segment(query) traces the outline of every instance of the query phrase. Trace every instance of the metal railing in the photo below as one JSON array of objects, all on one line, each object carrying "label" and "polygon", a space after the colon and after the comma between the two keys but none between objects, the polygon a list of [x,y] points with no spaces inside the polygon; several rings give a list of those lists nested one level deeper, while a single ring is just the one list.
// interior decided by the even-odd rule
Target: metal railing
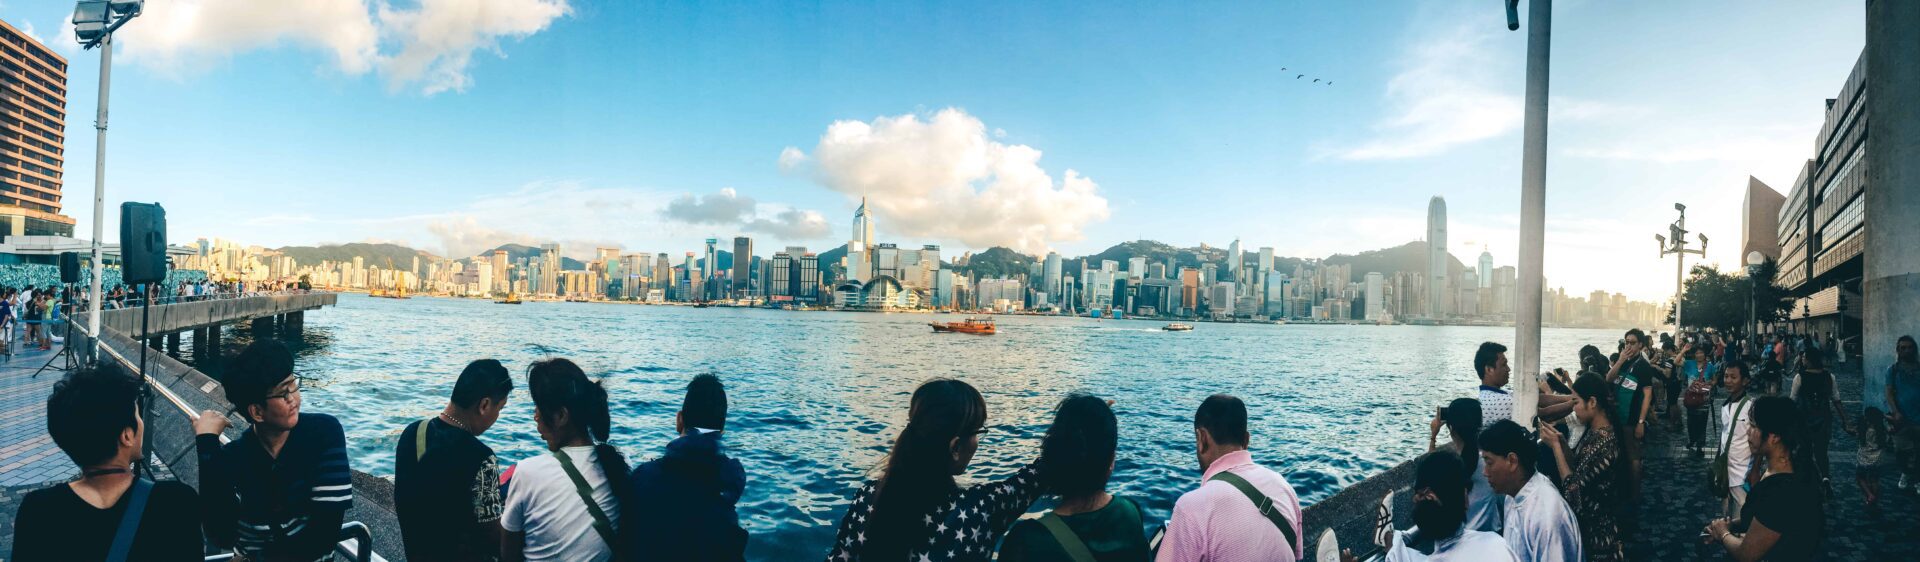
[{"label": "metal railing", "polygon": [[[370,529],[360,521],[350,521],[342,525],[338,542],[335,546],[335,553],[346,557],[354,562],[387,562],[372,550],[373,541]],[[156,391],[191,421],[197,421],[201,414],[162,383],[154,379],[104,341],[96,339],[98,349],[128,371],[141,377],[148,387]],[[207,562],[233,560],[234,553],[224,553],[206,557]],[[223,433],[217,436],[222,445],[230,443],[230,439]]]}]

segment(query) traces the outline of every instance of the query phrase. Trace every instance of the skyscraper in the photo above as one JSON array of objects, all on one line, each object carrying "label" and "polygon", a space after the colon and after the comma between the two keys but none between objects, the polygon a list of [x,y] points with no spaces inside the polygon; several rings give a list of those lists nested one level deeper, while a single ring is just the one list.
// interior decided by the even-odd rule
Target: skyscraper
[{"label": "skyscraper", "polygon": [[1384,279],[1382,274],[1377,272],[1369,272],[1365,275],[1364,318],[1369,321],[1377,321],[1382,319],[1385,301],[1384,294]]},{"label": "skyscraper", "polygon": [[752,238],[742,236],[733,238],[733,246],[732,291],[735,297],[742,297],[749,296],[751,286],[749,282],[751,277],[750,268],[753,253],[752,246]]},{"label": "skyscraper", "polygon": [[1428,306],[1428,316],[1437,318],[1446,315],[1449,311],[1447,304],[1453,300],[1448,293],[1447,228],[1446,206],[1444,199],[1435,195],[1430,201],[1429,208],[1427,236],[1429,261],[1428,286],[1429,293]]},{"label": "skyscraper", "polygon": [[874,227],[872,216],[867,208],[866,198],[862,197],[861,203],[856,211],[853,222],[853,231],[851,241],[859,244],[849,244],[849,251],[862,250],[872,246]]},{"label": "skyscraper", "polygon": [[562,269],[562,264],[560,256],[560,245],[556,243],[549,243],[541,245],[541,287],[540,292],[550,295],[559,295],[559,274]]},{"label": "skyscraper", "polygon": [[1049,303],[1059,303],[1062,292],[1062,270],[1063,264],[1061,256],[1056,252],[1050,252],[1045,256],[1045,265],[1043,281],[1043,289],[1048,295]]},{"label": "skyscraper", "polygon": [[1232,281],[1237,281],[1242,262],[1241,245],[1240,241],[1237,237],[1230,245],[1227,254],[1226,279]]},{"label": "skyscraper", "polygon": [[1493,257],[1487,249],[1483,246],[1483,253],[1479,256],[1478,269],[1477,273],[1479,282],[1478,284],[1479,288],[1492,288],[1492,283]]}]

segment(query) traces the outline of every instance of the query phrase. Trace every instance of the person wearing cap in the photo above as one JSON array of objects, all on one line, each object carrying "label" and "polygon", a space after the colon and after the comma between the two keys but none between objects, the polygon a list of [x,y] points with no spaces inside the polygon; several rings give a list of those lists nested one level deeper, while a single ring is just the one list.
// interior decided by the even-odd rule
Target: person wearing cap
[{"label": "person wearing cap", "polygon": [[743,560],[748,534],[739,526],[736,505],[744,490],[745,475],[741,463],[723,453],[722,440],[728,405],[725,390],[718,376],[701,373],[688,384],[683,404],[675,417],[674,428],[679,436],[667,445],[665,455],[637,466],[630,475],[636,508],[630,512],[634,543],[632,552],[644,553],[652,560]]},{"label": "person wearing cap", "polygon": [[222,382],[232,410],[249,424],[236,440],[223,445],[218,441],[229,422],[220,412],[206,411],[193,423],[199,459],[202,525],[209,541],[220,548],[232,548],[238,561],[311,561],[329,558],[347,509],[351,506],[353,494],[343,429],[339,421],[330,415],[301,412],[299,381],[294,377],[292,352],[277,342],[258,339],[230,363]]},{"label": "person wearing cap", "polygon": [[498,522],[503,508],[499,466],[493,450],[477,438],[495,425],[514,386],[508,370],[497,360],[483,359],[470,362],[455,382],[449,403],[436,416],[408,424],[401,434],[395,453],[395,506],[408,560],[419,562],[448,561],[488,561],[498,559],[501,534]]}]

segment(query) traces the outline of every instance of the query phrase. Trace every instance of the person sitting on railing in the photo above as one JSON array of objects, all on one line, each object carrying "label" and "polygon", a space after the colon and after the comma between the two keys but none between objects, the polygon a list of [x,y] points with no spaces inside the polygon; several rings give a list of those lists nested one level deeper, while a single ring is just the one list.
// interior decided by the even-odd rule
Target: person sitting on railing
[{"label": "person sitting on railing", "polygon": [[1176,503],[1157,554],[1159,562],[1295,561],[1304,559],[1303,514],[1296,491],[1281,473],[1255,463],[1249,450],[1248,409],[1239,398],[1219,393],[1204,400],[1194,416],[1197,456],[1203,474],[1198,488],[1182,495]]},{"label": "person sitting on railing", "polygon": [[493,450],[477,438],[496,423],[514,386],[508,371],[498,360],[484,359],[471,362],[455,381],[450,402],[437,416],[405,427],[395,451],[395,506],[408,559],[415,562],[452,561],[486,561],[498,558],[501,534],[498,522],[504,507],[499,489],[500,471]]},{"label": "person sitting on railing", "polygon": [[600,562],[628,559],[620,533],[623,511],[633,505],[627,465],[619,450],[609,443],[611,425],[606,390],[569,360],[556,358],[536,362],[528,369],[528,389],[535,406],[536,427],[549,452],[523,460],[512,469],[500,523],[504,533],[500,558],[509,562],[536,561]]},{"label": "person sitting on railing", "polygon": [[1041,445],[1042,473],[1049,487],[1062,498],[1055,509],[1037,519],[1023,520],[1012,527],[1000,549],[999,561],[1057,560],[1146,561],[1150,557],[1148,540],[1143,532],[1142,511],[1137,501],[1106,493],[1105,489],[1113,471],[1118,437],[1117,420],[1108,402],[1088,394],[1074,394],[1061,401]]},{"label": "person sitting on railing", "polygon": [[191,512],[197,503],[194,489],[178,481],[158,482],[139,480],[130,469],[140,459],[145,427],[139,408],[140,383],[110,364],[102,367],[81,367],[55,384],[47,402],[46,427],[53,441],[82,469],[82,478],[31,492],[22,502],[15,518],[13,560],[20,562],[106,560],[113,551],[126,561],[162,561],[199,560],[202,552],[198,519],[176,515]]},{"label": "person sitting on railing", "polygon": [[302,413],[299,382],[293,372],[293,356],[284,346],[269,340],[256,340],[231,362],[222,381],[229,404],[251,424],[239,438],[223,446],[218,440],[229,422],[220,412],[206,411],[193,423],[199,457],[202,522],[208,539],[220,548],[234,548],[237,560],[308,561],[329,558],[353,495],[344,432],[338,420],[328,414]]},{"label": "person sitting on railing", "polygon": [[700,374],[689,383],[679,412],[675,416],[674,428],[679,436],[667,445],[665,456],[636,466],[630,476],[636,506],[645,506],[630,511],[628,525],[633,529],[631,550],[653,560],[743,560],[749,534],[739,525],[736,504],[744,492],[746,475],[741,463],[723,453],[722,441],[727,419],[728,399],[720,378],[711,374]]},{"label": "person sitting on railing", "polygon": [[[1393,532],[1384,560],[1388,562],[1446,561],[1469,562],[1518,562],[1519,558],[1499,534],[1468,529],[1464,523],[1467,515],[1467,490],[1470,480],[1468,464],[1452,451],[1444,449],[1428,453],[1416,460],[1415,480],[1412,486],[1414,528]],[[1342,561],[1349,562],[1356,560],[1350,551],[1342,551]]]},{"label": "person sitting on railing", "polygon": [[1480,460],[1485,479],[1506,501],[1502,534],[1516,555],[1526,562],[1580,562],[1584,560],[1576,516],[1551,480],[1536,470],[1540,446],[1519,424],[1511,420],[1501,420],[1483,432],[1478,441]]}]

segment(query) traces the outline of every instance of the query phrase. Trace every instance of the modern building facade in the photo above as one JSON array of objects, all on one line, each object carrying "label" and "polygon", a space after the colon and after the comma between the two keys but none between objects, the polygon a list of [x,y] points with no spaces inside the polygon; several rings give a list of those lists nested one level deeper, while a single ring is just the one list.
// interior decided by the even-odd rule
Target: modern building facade
[{"label": "modern building facade", "polygon": [[1873,187],[1868,184],[1867,150],[1870,143],[1866,97],[1866,58],[1863,52],[1836,97],[1825,101],[1825,120],[1814,144],[1814,157],[1806,162],[1777,215],[1777,238],[1781,249],[1775,283],[1799,298],[1788,315],[1797,330],[1817,333],[1832,332],[1842,337],[1861,333],[1861,283],[1864,272],[1865,227],[1868,216],[1865,193]]},{"label": "modern building facade", "polygon": [[751,286],[751,265],[753,253],[752,238],[741,236],[733,238],[732,290],[732,296],[736,298],[750,298],[754,296]]},{"label": "modern building facade", "polygon": [[64,125],[66,114],[67,61],[60,54],[8,23],[0,21],[0,63],[6,68],[0,77],[5,83],[0,89],[0,141],[0,213],[0,236],[72,236],[75,220],[62,214],[62,196],[64,153]]}]

